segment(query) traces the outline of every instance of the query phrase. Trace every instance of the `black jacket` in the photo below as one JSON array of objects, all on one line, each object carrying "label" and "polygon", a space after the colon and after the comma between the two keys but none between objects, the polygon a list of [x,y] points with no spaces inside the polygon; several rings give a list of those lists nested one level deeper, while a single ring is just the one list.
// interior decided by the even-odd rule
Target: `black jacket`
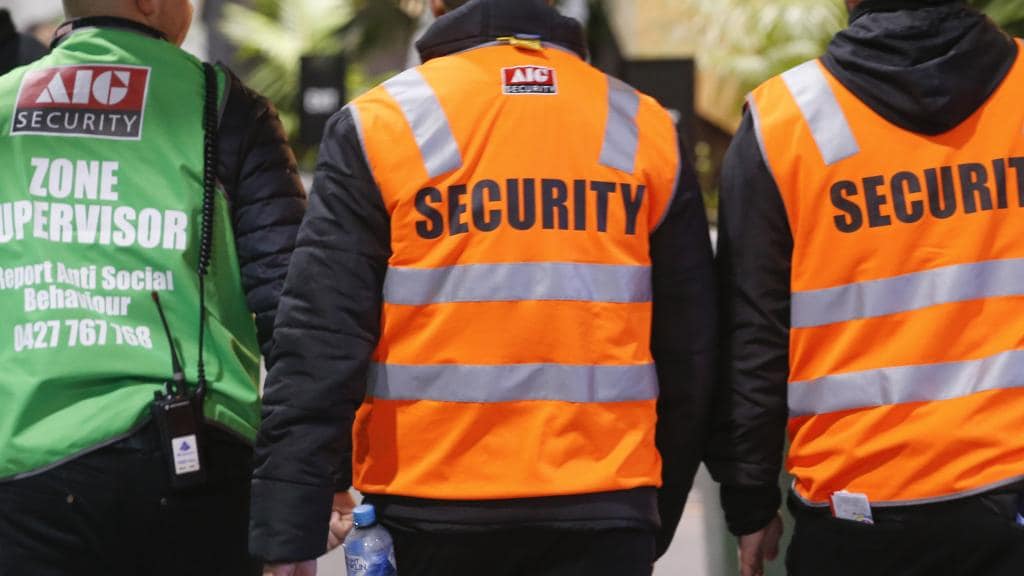
[{"label": "black jacket", "polygon": [[[217,178],[227,194],[242,282],[249,310],[254,314],[261,351],[269,368],[274,324],[278,305],[298,229],[306,210],[306,199],[296,162],[277,112],[268,100],[248,88],[230,71],[228,93],[221,113],[218,136],[218,157]],[[75,20],[74,27],[117,27],[153,37],[154,41],[163,41],[162,33],[135,22],[108,16]],[[73,26],[63,25],[52,45],[57,45],[73,32]]]},{"label": "black jacket", "polygon": [[15,68],[29,63],[47,54],[46,48],[32,37],[17,33],[8,10],[0,10],[0,76]]},{"label": "black jacket", "polygon": [[[706,462],[715,479],[722,483],[722,501],[730,531],[740,536],[763,528],[779,508],[780,492],[777,486],[783,455],[787,408],[791,254],[793,241],[780,193],[762,158],[748,110],[727,153],[723,166],[717,266],[722,290],[722,391],[716,402],[716,420]],[[982,105],[1002,81],[1017,56],[1016,45],[987,18],[957,0],[867,0],[851,13],[850,26],[835,36],[821,62],[846,87],[883,117],[908,131],[938,135],[958,125]]]},{"label": "black jacket", "polygon": [[[250,549],[266,561],[298,561],[318,556],[324,552],[332,494],[351,487],[351,429],[353,417],[365,394],[367,366],[379,336],[383,281],[391,252],[389,216],[366,161],[351,113],[344,109],[332,119],[325,134],[308,213],[300,233],[276,329],[275,365],[268,377],[254,474]],[[386,523],[416,530],[466,532],[518,526],[539,526],[569,529],[635,528],[654,531],[660,523],[659,552],[665,550],[678,522],[701,455],[710,400],[715,329],[712,259],[704,211],[693,169],[684,164],[680,186],[665,221],[652,236],[654,311],[652,349],[661,386],[656,439],[664,460],[664,487],[578,496],[495,501],[442,501],[369,495]],[[516,33],[535,34],[584,56],[580,25],[547,7],[541,0],[477,0],[439,19],[417,45],[425,61]]]},{"label": "black jacket", "polygon": [[218,178],[224,187],[230,204],[235,241],[242,282],[249,310],[254,314],[261,352],[268,369],[272,366],[273,330],[280,299],[299,228],[305,213],[307,201],[294,156],[277,113],[269,101],[247,87],[231,73],[230,93],[220,120]]}]

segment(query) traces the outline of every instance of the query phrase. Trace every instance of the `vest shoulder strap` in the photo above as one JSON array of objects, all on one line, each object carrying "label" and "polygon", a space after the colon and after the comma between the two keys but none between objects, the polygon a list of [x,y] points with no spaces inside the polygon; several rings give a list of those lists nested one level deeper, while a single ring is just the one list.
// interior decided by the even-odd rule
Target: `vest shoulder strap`
[{"label": "vest shoulder strap", "polygon": [[808,128],[825,165],[829,166],[860,153],[860,147],[843,110],[832,89],[825,70],[818,60],[810,60],[791,69],[758,88],[748,100],[762,154],[766,158],[764,129],[787,129],[781,126],[765,126],[765,117],[760,106],[773,106],[774,99],[785,95],[794,101],[801,116]]},{"label": "vest shoulder strap", "polygon": [[412,131],[422,156],[430,178],[434,178],[458,169],[462,166],[462,155],[457,141],[452,131],[446,114],[434,90],[418,68],[412,68],[390,79],[383,84],[384,90],[395,100]]},{"label": "vest shoulder strap", "polygon": [[826,165],[830,165],[859,153],[859,147],[844,113],[831,88],[822,67],[817,60],[812,60],[793,68],[782,74],[782,79],[798,106],[811,131],[812,135]]},{"label": "vest shoulder strap", "polygon": [[601,165],[620,170],[630,174],[634,173],[639,139],[639,131],[637,120],[640,104],[639,93],[625,82],[608,75],[608,113],[604,139],[599,160]]}]

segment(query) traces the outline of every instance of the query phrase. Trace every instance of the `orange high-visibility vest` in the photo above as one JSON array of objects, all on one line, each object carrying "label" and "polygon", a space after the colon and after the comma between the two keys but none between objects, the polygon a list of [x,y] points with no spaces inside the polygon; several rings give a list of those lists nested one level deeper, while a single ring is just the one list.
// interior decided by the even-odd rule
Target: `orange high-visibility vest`
[{"label": "orange high-visibility vest", "polygon": [[795,492],[808,503],[823,504],[839,489],[866,494],[875,505],[902,505],[961,497],[1024,479],[1024,105],[1024,65],[1019,58],[1003,83],[982,107],[956,128],[935,137],[911,132],[889,123],[846,89],[817,61],[807,62],[763,84],[748,99],[764,158],[781,192],[793,237],[789,402],[791,447],[786,465],[795,478]]},{"label": "orange high-visibility vest", "polygon": [[350,104],[368,161],[390,215],[392,252],[383,292],[382,333],[368,374],[368,395],[357,415],[354,432],[354,485],[363,492],[440,499],[495,499],[581,494],[660,485],[660,458],[654,442],[658,385],[650,349],[652,303],[649,237],[668,210],[680,167],[677,135],[671,116],[652,99],[589,66],[576,55],[550,45],[534,51],[496,43],[434,60],[398,75]]}]

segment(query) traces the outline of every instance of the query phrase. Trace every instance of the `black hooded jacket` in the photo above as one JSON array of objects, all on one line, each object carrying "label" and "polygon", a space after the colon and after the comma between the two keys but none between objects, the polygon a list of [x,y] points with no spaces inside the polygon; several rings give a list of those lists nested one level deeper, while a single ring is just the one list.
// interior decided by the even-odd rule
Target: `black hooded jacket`
[{"label": "black hooded jacket", "polygon": [[[279,562],[305,560],[324,553],[332,495],[352,486],[351,430],[354,414],[365,395],[367,366],[379,337],[383,279],[391,252],[390,222],[380,191],[366,162],[351,112],[345,108],[332,119],[326,130],[310,202],[287,281],[276,331],[275,366],[268,376],[254,478],[250,550],[262,560]],[[652,351],[661,385],[656,441],[664,461],[662,487],[573,496],[491,501],[448,501],[369,495],[385,525],[436,532],[474,532],[527,526],[575,530],[622,528],[658,531],[658,550],[663,553],[675,530],[702,453],[711,392],[716,321],[711,252],[701,198],[693,169],[683,164],[680,185],[664,222],[651,237],[654,313]],[[515,34],[534,34],[585,57],[581,26],[538,0],[475,0],[439,19],[418,44],[424,62]]]},{"label": "black hooded jacket", "polygon": [[0,76],[15,68],[29,63],[47,54],[46,48],[32,37],[17,32],[7,10],[0,10]]},{"label": "black hooded jacket", "polygon": [[[735,535],[753,533],[766,525],[781,504],[778,480],[783,456],[787,408],[791,257],[793,241],[780,193],[762,157],[748,110],[727,153],[722,175],[717,266],[721,285],[722,327],[722,391],[717,399],[713,438],[705,458],[710,471],[722,485],[722,502],[729,528]],[[849,27],[835,36],[821,62],[842,84],[884,118],[905,130],[932,135],[954,128],[980,107],[1000,84],[1017,56],[1017,44],[984,16],[957,0],[865,0],[851,14]]]}]

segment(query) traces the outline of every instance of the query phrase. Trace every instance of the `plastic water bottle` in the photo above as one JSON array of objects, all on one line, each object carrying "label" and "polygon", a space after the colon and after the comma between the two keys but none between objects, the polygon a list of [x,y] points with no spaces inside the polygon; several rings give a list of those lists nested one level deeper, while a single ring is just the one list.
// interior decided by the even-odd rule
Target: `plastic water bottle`
[{"label": "plastic water bottle", "polygon": [[343,545],[348,576],[396,576],[397,572],[392,538],[385,528],[377,523],[373,505],[364,504],[356,507],[353,511],[354,527],[345,539]]}]

